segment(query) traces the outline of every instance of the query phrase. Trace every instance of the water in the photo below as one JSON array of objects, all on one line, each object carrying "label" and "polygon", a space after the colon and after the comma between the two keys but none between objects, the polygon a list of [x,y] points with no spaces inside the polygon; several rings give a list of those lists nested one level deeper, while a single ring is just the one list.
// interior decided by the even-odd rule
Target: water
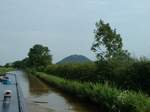
[{"label": "water", "polygon": [[27,74],[21,71],[15,71],[15,74],[17,74],[17,78],[19,82],[26,100],[28,105],[29,112],[100,112],[96,106],[92,105],[87,102],[80,101],[79,99],[69,96],[58,89],[53,89],[55,88],[50,87],[43,82],[41,81],[37,78],[31,75],[27,75]]}]

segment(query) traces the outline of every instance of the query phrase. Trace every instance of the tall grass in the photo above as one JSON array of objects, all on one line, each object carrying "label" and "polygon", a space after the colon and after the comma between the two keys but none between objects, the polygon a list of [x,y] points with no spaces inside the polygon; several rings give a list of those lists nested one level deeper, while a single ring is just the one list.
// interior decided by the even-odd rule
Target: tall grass
[{"label": "tall grass", "polygon": [[42,79],[49,83],[54,85],[61,89],[66,91],[67,92],[75,95],[79,97],[87,99],[93,102],[99,104],[97,105],[103,106],[106,112],[150,112],[150,98],[146,96],[139,92],[139,93],[134,92],[132,91],[124,90],[124,91],[108,85],[107,83],[103,84],[97,83],[86,83],[88,82],[82,83],[78,81],[69,80],[65,79],[50,75],[44,74],[46,73],[37,72],[36,75],[37,76]]}]

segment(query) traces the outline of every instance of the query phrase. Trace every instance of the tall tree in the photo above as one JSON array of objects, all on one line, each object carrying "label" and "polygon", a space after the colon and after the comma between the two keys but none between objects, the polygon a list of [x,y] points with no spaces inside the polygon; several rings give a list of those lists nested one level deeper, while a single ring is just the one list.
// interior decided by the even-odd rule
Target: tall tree
[{"label": "tall tree", "polygon": [[30,48],[30,50],[28,54],[29,58],[29,63],[30,61],[31,66],[38,67],[43,66],[47,66],[47,65],[52,63],[52,56],[49,52],[51,51],[48,49],[48,47],[43,46],[39,44],[37,44],[32,47],[34,48]]},{"label": "tall tree", "polygon": [[129,54],[127,50],[123,50],[123,46],[122,39],[119,33],[118,35],[115,28],[114,30],[110,27],[109,23],[107,23],[105,24],[101,19],[100,21],[96,23],[96,29],[94,31],[95,35],[95,39],[92,46],[91,50],[96,53],[96,55],[99,61],[100,60],[104,60],[119,56],[128,56]]}]

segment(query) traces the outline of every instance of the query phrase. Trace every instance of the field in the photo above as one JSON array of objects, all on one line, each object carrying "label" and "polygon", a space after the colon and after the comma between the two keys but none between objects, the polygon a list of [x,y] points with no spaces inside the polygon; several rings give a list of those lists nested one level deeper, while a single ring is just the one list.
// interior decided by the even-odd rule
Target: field
[{"label": "field", "polygon": [[0,67],[0,75],[1,75],[7,72],[14,70],[13,68]]}]

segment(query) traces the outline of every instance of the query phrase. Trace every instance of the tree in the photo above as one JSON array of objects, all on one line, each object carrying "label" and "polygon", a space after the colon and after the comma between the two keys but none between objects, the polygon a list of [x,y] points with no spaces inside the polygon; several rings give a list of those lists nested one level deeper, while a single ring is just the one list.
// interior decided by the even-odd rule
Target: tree
[{"label": "tree", "polygon": [[40,67],[45,66],[43,67],[47,66],[47,65],[52,63],[52,56],[49,52],[51,51],[48,49],[49,48],[44,46],[37,44],[32,47],[34,48],[30,48],[30,50],[28,54],[29,58],[29,63],[30,61],[31,66],[36,67]]},{"label": "tree", "polygon": [[106,23],[106,25],[101,19],[100,21],[96,23],[96,29],[94,31],[95,35],[95,39],[92,46],[91,50],[95,53],[96,53],[96,58],[97,56],[98,60],[105,60],[110,59],[115,57],[124,56],[129,56],[129,54],[127,50],[123,50],[123,46],[122,39],[120,35],[121,34],[117,34],[116,29],[112,30],[109,24],[110,23]]},{"label": "tree", "polygon": [[15,68],[19,68],[23,69],[27,67],[30,67],[29,58],[24,58],[24,59],[19,61],[19,60],[12,63],[12,66]]}]

